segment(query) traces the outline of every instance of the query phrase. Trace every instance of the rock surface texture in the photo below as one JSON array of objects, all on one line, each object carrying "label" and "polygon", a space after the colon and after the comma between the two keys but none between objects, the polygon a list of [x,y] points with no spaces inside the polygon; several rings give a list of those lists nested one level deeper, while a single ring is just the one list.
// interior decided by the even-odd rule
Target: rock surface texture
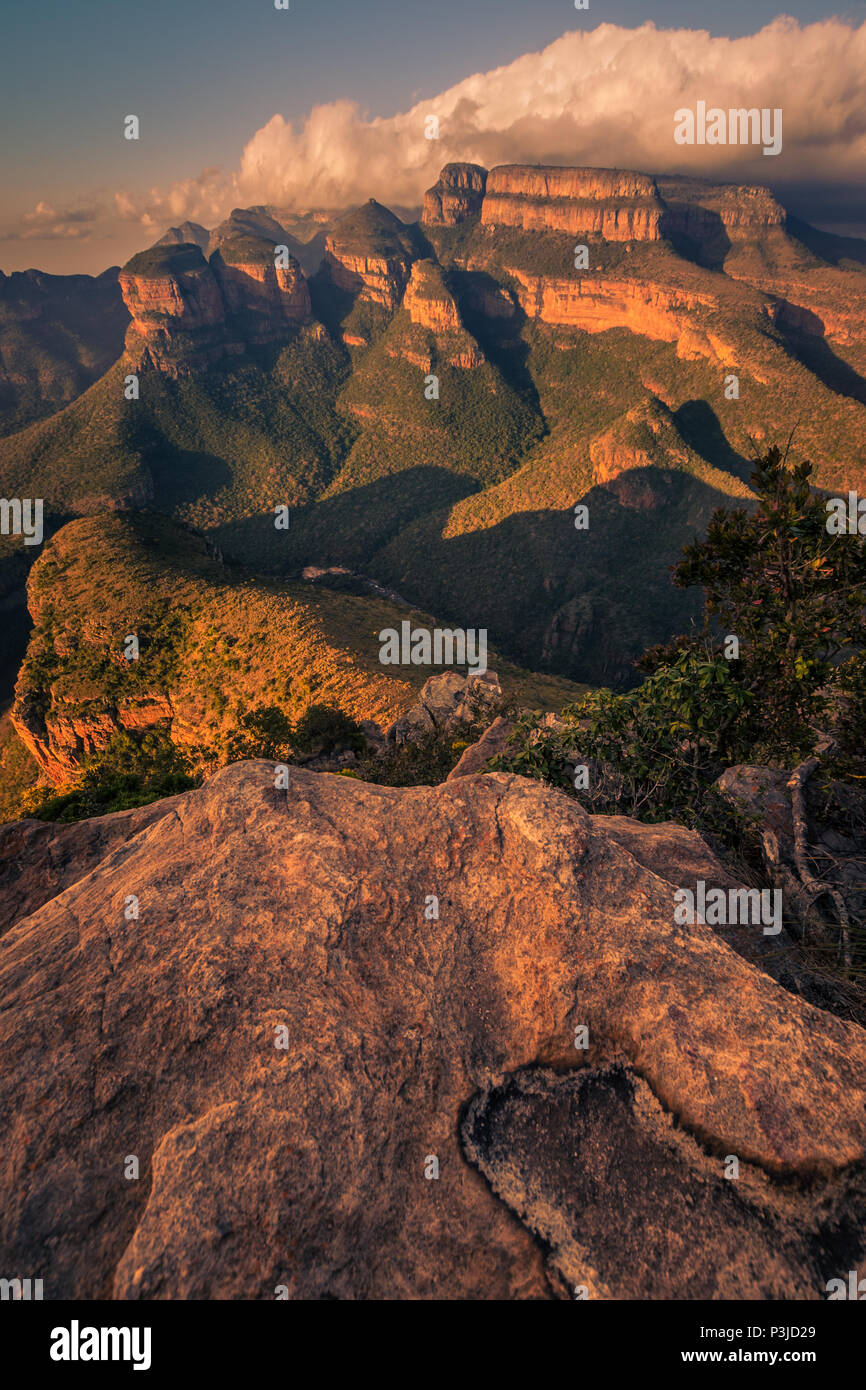
[{"label": "rock surface texture", "polygon": [[[236,763],[196,790],[140,811],[72,827],[16,827],[25,883],[21,915],[0,942],[0,1039],[5,1059],[0,1095],[0,1245],[4,1267],[45,1279],[45,1297],[189,1298],[368,1297],[568,1298],[581,1285],[594,1297],[825,1297],[824,1282],[854,1267],[863,1252],[863,1162],[866,1143],[866,1032],[788,994],[708,928],[675,926],[672,895],[683,875],[720,873],[702,841],[679,828],[654,827],[645,863],[638,854],[645,827],[590,818],[561,793],[507,774],[462,777],[437,788],[393,789],[292,769],[289,790],[276,790],[273,763]],[[41,895],[32,878],[34,862],[51,864]],[[741,1179],[725,1180],[725,1155],[739,1157]],[[578,1027],[588,1027],[588,1049],[575,1048]],[[134,1155],[141,1175],[124,1177]]]},{"label": "rock surface texture", "polygon": [[488,175],[480,218],[484,225],[570,233],[596,233],[611,241],[658,241],[664,208],[653,177],[640,173],[600,169],[509,165],[495,168]]}]

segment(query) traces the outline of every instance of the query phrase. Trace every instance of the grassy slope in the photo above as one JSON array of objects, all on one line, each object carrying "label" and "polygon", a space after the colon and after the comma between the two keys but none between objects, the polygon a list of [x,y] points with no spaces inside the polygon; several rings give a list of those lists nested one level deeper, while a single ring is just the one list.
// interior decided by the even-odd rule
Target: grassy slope
[{"label": "grassy slope", "polygon": [[[762,297],[748,282],[691,264],[666,247],[593,244],[592,271],[716,297],[719,307],[694,316],[722,344],[735,366],[678,358],[675,346],[617,328],[597,335],[525,321],[517,329],[481,326],[467,304],[464,319],[476,332],[489,360],[471,371],[443,363],[447,345],[399,311],[393,318],[360,302],[330,303],[335,334],[351,322],[368,342],[351,348],[305,330],[279,354],[249,356],[225,370],[178,382],[145,375],[139,404],[123,403],[119,367],[65,412],[0,445],[0,486],[7,496],[41,490],[55,509],[86,511],[147,484],[155,507],[208,530],[226,554],[273,573],[297,573],[303,563],[344,563],[364,570],[451,623],[487,626],[514,659],[599,682],[622,676],[630,655],[687,623],[695,605],[668,585],[667,567],[718,506],[747,496],[748,458],[765,441],[784,439],[796,423],[793,455],[812,455],[824,486],[865,489],[866,403],[832,390],[798,359],[796,344],[771,324]],[[571,273],[573,238],[469,228],[428,230],[444,262],[474,267],[454,283],[485,273],[507,286],[513,268],[560,277]],[[416,232],[391,226],[378,209],[364,208],[345,232],[378,254],[410,244]],[[599,451],[652,464],[630,491],[594,485]],[[405,356],[432,357],[441,387],[439,402],[424,399],[423,369]],[[587,534],[574,533],[571,508],[584,497],[592,504],[594,523]],[[281,502],[292,507],[291,532],[275,534],[270,509]],[[769,244],[752,255],[776,274],[779,247]],[[724,377],[732,369],[740,375],[740,400],[725,399]]]},{"label": "grassy slope", "polygon": [[[409,707],[432,668],[381,666],[377,633],[406,619],[429,627],[435,620],[383,601],[262,577],[245,577],[213,560],[202,540],[163,518],[143,514],[81,518],[57,532],[31,574],[30,597],[35,623],[18,690],[45,710],[88,718],[116,709],[119,702],[145,694],[169,693],[176,713],[175,739],[204,747],[217,747],[251,706],[274,704],[295,719],[311,702],[336,706],[353,716],[387,723]],[[488,661],[500,674],[506,695],[534,708],[557,708],[578,693],[574,684],[524,672],[491,656]],[[141,647],[140,660],[128,663],[121,654],[127,633],[137,633]]]}]

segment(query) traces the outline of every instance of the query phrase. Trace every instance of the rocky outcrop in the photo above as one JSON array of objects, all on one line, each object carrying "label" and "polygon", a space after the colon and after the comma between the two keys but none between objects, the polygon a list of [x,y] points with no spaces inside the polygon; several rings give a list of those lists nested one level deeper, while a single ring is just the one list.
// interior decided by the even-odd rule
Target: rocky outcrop
[{"label": "rocky outcrop", "polygon": [[[746,958],[755,927],[726,944],[707,926],[674,923],[674,888],[721,871],[697,835],[629,822],[629,845],[559,792],[505,773],[465,777],[436,788],[393,789],[292,769],[289,790],[278,790],[272,762],[236,763],[196,790],[142,811],[71,827],[12,828],[25,876],[36,862],[51,868],[41,893],[29,879],[21,916],[0,941],[0,1118],[0,1239],[6,1267],[44,1279],[46,1298],[475,1298],[600,1297],[826,1298],[826,1281],[854,1268],[863,1254],[866,1032],[789,994]],[[639,856],[644,832],[652,831],[648,869]]]},{"label": "rocky outcrop", "polygon": [[508,165],[493,169],[488,176],[480,220],[485,227],[512,227],[527,231],[549,231],[600,236],[609,242],[660,240],[664,208],[653,177],[638,173],[603,169]]},{"label": "rocky outcrop", "polygon": [[323,272],[336,288],[379,306],[391,312],[399,306],[409,280],[411,264],[418,254],[408,228],[388,209],[371,199],[367,204],[341,219],[327,238]]},{"label": "rocky outcrop", "polygon": [[469,163],[451,163],[444,166],[435,185],[426,191],[422,219],[426,224],[452,226],[477,218],[480,213],[487,180],[487,171],[481,166]]},{"label": "rocky outcrop", "polygon": [[170,699],[159,692],[121,701],[113,707],[101,702],[92,712],[79,702],[64,702],[62,698],[53,700],[48,710],[43,710],[43,701],[30,696],[27,691],[20,688],[11,716],[17,733],[51,783],[59,788],[69,783],[80,771],[85,759],[106,749],[118,734],[124,732],[140,733],[162,727],[169,733],[174,714]]},{"label": "rocky outcrop", "polygon": [[516,726],[514,721],[498,715],[493,722],[476,741],[464,749],[458,762],[448,775],[447,780],[468,776],[485,770],[491,759],[504,753],[510,737]]},{"label": "rocky outcrop", "polygon": [[441,268],[432,260],[428,259],[414,263],[403,301],[403,308],[407,310],[413,322],[436,332],[455,332],[461,329],[462,325],[454,296],[446,286]]},{"label": "rocky outcrop", "polygon": [[387,742],[399,744],[420,734],[449,729],[485,716],[504,696],[496,673],[490,670],[480,673],[469,672],[465,677],[457,671],[449,670],[430,677],[421,689],[417,703],[387,728],[385,735]]},{"label": "rocky outcrop", "polygon": [[120,273],[120,286],[132,320],[125,344],[135,366],[152,366],[168,376],[188,375],[242,352],[246,345],[281,342],[310,315],[309,287],[297,262],[289,255],[286,267],[276,265],[273,243],[260,236],[237,235],[222,240],[208,262],[199,246],[160,244],[132,258]]},{"label": "rocky outcrop", "polygon": [[136,366],[152,366],[169,376],[177,376],[203,369],[224,357],[227,351],[240,352],[241,345],[227,340],[225,304],[214,272],[197,245],[184,244],[179,246],[160,246],[134,256],[120,272],[121,291],[132,320],[126,339],[127,350]]},{"label": "rocky outcrop", "polygon": [[292,256],[285,257],[287,264],[277,264],[273,246],[264,240],[250,237],[239,237],[223,242],[210,259],[228,312],[240,329],[245,341],[262,344],[285,340],[287,328],[304,323],[311,315],[309,288],[299,264]]},{"label": "rocky outcrop", "polygon": [[[413,324],[428,330],[433,334],[437,360],[442,360],[453,366],[470,369],[481,365],[485,358],[476,342],[463,325],[455,298],[445,281],[441,267],[434,260],[426,259],[414,263],[402,304]],[[432,368],[432,357],[431,353],[419,354],[416,346],[403,354],[427,372]]]}]

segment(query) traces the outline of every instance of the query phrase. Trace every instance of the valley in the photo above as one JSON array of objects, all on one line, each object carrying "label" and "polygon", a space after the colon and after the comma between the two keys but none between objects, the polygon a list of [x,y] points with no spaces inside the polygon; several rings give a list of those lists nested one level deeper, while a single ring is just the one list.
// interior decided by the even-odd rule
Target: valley
[{"label": "valley", "polygon": [[[90,670],[52,644],[45,613],[69,630],[89,631],[82,586],[68,586],[69,564],[100,566],[106,545],[130,594],[139,592],[138,559],[146,545],[149,597],[162,593],[167,618],[179,566],[219,565],[218,591],[249,607],[255,594],[310,607],[298,587],[309,569],[357,571],[441,624],[488,631],[500,663],[562,681],[625,688],[635,683],[634,658],[699,619],[698,598],[670,586],[668,568],[719,506],[750,500],[751,459],[770,443],[790,441],[791,458],[811,458],[817,485],[828,490],[866,487],[866,260],[853,245],[797,224],[768,190],[610,170],[451,164],[426,194],[422,219],[409,225],[375,200],[292,235],[269,207],[237,209],[213,232],[187,223],[131,259],[116,278],[128,323],[120,357],[63,407],[0,439],[0,489],[6,497],[43,497],[48,544],[30,582],[31,633],[12,717],[20,736],[49,776],[70,775],[73,763],[57,743],[87,751],[119,690],[107,654]],[[348,684],[325,677],[320,691],[351,715],[395,717],[410,690],[367,664],[352,607],[375,607],[375,593],[337,594],[333,581],[314,601],[340,606],[356,668]],[[23,583],[32,558],[12,536],[0,539],[0,582],[9,608],[23,614]],[[220,698],[218,687],[188,660],[180,707]],[[293,656],[280,674],[273,652],[266,684],[279,704],[303,663]],[[22,656],[22,627],[13,623],[4,634],[6,671],[16,672]],[[66,734],[47,734],[36,711],[50,708]],[[172,728],[189,731],[201,717],[175,714]],[[156,679],[148,696],[174,700]],[[12,405],[3,416],[7,432],[21,413]],[[95,723],[76,727],[78,703]],[[573,525],[576,505],[585,507],[586,526]]]}]

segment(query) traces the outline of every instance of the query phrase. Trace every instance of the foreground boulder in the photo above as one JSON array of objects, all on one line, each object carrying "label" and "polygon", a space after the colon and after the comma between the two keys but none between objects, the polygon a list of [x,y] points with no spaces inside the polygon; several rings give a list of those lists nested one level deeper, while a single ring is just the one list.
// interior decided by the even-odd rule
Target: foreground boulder
[{"label": "foreground boulder", "polygon": [[[32,836],[42,863],[52,863],[42,902],[29,882],[26,915],[0,941],[0,1041],[5,1061],[0,1089],[0,1249],[4,1269],[44,1279],[46,1297],[188,1298],[565,1297],[581,1286],[592,1296],[655,1297],[825,1297],[826,1280],[846,1274],[863,1255],[866,1032],[789,994],[749,960],[756,926],[720,938],[709,927],[675,925],[674,888],[722,874],[706,847],[690,832],[588,816],[568,797],[507,773],[461,777],[436,788],[393,789],[292,768],[289,790],[276,790],[273,763],[231,765],[199,788],[134,816],[78,825],[73,855]],[[677,1260],[678,1242],[701,1245],[699,1288],[695,1259]],[[687,1231],[690,1202],[704,1215]],[[652,1236],[642,1255],[641,1224]]]}]

